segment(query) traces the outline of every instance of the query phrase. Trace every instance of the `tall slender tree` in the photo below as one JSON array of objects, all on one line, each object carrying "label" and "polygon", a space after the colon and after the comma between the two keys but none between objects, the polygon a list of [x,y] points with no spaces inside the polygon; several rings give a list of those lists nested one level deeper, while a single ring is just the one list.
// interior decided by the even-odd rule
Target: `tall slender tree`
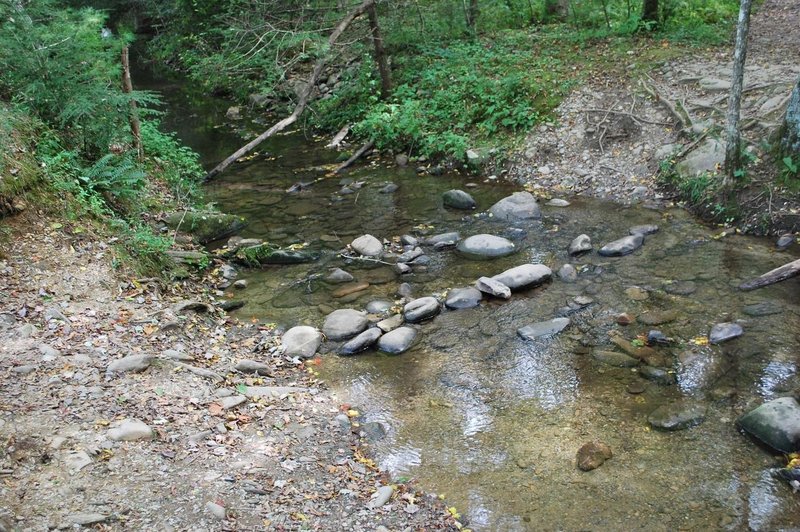
[{"label": "tall slender tree", "polygon": [[641,20],[646,23],[653,25],[657,24],[659,20],[659,4],[658,0],[643,0],[643,4]]},{"label": "tall slender tree", "polygon": [[737,173],[741,168],[741,137],[739,124],[743,86],[744,70],[747,48],[747,38],[749,27],[752,0],[741,0],[736,34],[731,85],[728,102],[728,108],[726,116],[726,140],[725,163],[725,173],[723,181],[723,189],[729,190],[734,182]]}]

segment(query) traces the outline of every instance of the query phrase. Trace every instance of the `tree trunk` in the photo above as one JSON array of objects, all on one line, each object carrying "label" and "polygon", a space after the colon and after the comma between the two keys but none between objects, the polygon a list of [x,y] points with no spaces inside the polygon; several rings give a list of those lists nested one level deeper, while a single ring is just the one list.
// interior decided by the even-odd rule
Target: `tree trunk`
[{"label": "tree trunk", "polygon": [[551,20],[549,19],[565,20],[569,14],[569,0],[546,0],[545,5],[545,19]]},{"label": "tree trunk", "polygon": [[466,5],[466,0],[464,0],[465,11],[466,19],[466,23],[468,28],[472,33],[476,33],[476,27],[477,19],[479,15],[479,9],[478,0],[469,0],[469,6]]},{"label": "tree trunk", "polygon": [[[130,100],[130,111],[129,120],[131,132],[134,139],[135,147],[137,151],[137,158],[142,159],[144,155],[141,138],[141,128],[138,113],[137,104],[135,100]],[[129,50],[128,46],[124,46],[121,53],[122,73],[122,89],[125,94],[129,94],[133,92],[129,61]]]},{"label": "tree trunk", "polygon": [[379,25],[379,21],[374,3],[367,10],[371,33],[371,37],[374,49],[374,56],[379,70],[381,81],[381,99],[387,99],[392,90],[392,86],[391,73],[384,47]]},{"label": "tree trunk", "polygon": [[657,24],[659,20],[659,9],[658,0],[643,0],[643,7],[641,20],[646,23]]},{"label": "tree trunk", "polygon": [[791,157],[795,160],[800,160],[800,77],[791,94],[780,131],[780,153],[781,157]]},{"label": "tree trunk", "polygon": [[750,13],[752,0],[741,0],[737,27],[732,79],[726,118],[726,137],[725,174],[723,180],[723,189],[729,190],[735,180],[737,171],[741,168],[741,140],[739,124],[743,83],[747,46],[747,37],[749,29]]},{"label": "tree trunk", "polygon": [[752,290],[780,282],[800,274],[800,259],[786,264],[749,281],[743,283],[739,285],[739,289],[745,291]]},{"label": "tree trunk", "polygon": [[[299,117],[305,109],[326,63],[326,55],[322,55],[316,62],[310,78],[305,88],[301,93],[296,107],[290,115],[279,122],[228,157],[206,174],[203,181],[209,181],[224,171],[234,162],[251,151],[265,140],[296,122]],[[375,4],[375,0],[364,0],[361,4],[348,13],[337,25],[329,36],[328,43],[328,48],[332,48],[338,39],[354,19],[363,14]]]}]

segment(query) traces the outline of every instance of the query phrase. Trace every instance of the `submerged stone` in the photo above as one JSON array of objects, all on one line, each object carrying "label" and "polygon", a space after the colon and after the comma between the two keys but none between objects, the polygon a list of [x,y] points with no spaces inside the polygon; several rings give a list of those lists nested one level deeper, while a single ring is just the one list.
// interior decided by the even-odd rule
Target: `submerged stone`
[{"label": "submerged stone", "polygon": [[562,317],[546,321],[534,323],[534,324],[518,329],[517,334],[522,338],[528,340],[532,340],[539,337],[555,335],[567,327],[570,323],[570,318]]},{"label": "submerged stone", "polygon": [[509,269],[491,278],[507,286],[512,290],[516,290],[539,285],[550,279],[552,275],[551,269],[541,264],[526,264]]},{"label": "submerged stone", "polygon": [[592,250],[593,248],[590,237],[585,234],[581,234],[572,241],[568,248],[568,253],[572,256],[587,252]]},{"label": "submerged stone", "polygon": [[482,294],[478,289],[470,287],[465,288],[457,288],[450,291],[445,302],[445,306],[450,309],[464,309],[477,307],[482,299]]},{"label": "submerged stone", "polygon": [[706,406],[699,403],[682,401],[678,401],[671,404],[663,405],[651,413],[648,417],[648,422],[655,428],[668,431],[675,431],[687,429],[700,424],[704,421],[706,413]]},{"label": "submerged stone", "polygon": [[375,344],[382,335],[382,331],[378,328],[371,328],[361,333],[343,345],[340,349],[340,354],[345,355],[352,355],[365,350]]},{"label": "submerged stone", "polygon": [[630,228],[629,231],[630,235],[634,235],[638,234],[645,235],[649,235],[657,233],[659,230],[659,226],[655,225],[647,224],[649,225],[638,225]]},{"label": "submerged stone", "polygon": [[743,334],[743,329],[739,324],[733,323],[720,323],[713,326],[709,334],[709,342],[713,344],[718,344],[738,337]]},{"label": "submerged stone", "polygon": [[444,205],[451,208],[467,210],[474,209],[476,206],[476,202],[470,194],[461,190],[454,189],[446,192],[442,195]]}]

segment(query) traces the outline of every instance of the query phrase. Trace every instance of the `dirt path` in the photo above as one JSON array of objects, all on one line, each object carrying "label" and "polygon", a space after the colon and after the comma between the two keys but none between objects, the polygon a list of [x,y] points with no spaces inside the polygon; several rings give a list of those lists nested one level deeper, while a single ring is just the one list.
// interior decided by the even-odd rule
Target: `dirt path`
[{"label": "dirt path", "polygon": [[[275,332],[268,325],[231,323],[215,306],[215,292],[194,281],[163,286],[148,280],[137,282],[120,278],[112,268],[113,253],[108,243],[30,214],[12,221],[13,244],[0,255],[0,462],[0,531],[61,529],[81,525],[110,530],[454,530],[454,522],[438,500],[407,485],[395,486],[387,503],[373,509],[370,497],[387,482],[358,444],[358,413],[342,404],[313,375],[313,364],[299,364],[280,355]],[[240,364],[248,360],[261,374],[249,372]],[[129,367],[111,371],[123,359]]]},{"label": "dirt path", "polygon": [[[573,93],[558,107],[556,124],[542,126],[530,136],[522,153],[512,163],[508,176],[548,195],[579,194],[627,203],[642,202],[658,205],[673,200],[673,191],[662,189],[656,175],[664,162],[688,161],[687,174],[715,173],[724,159],[724,145],[721,139],[731,75],[732,50],[729,46],[672,61],[657,68],[643,70],[637,63],[646,50],[634,48],[628,52],[629,60],[624,67],[597,75],[586,85]],[[768,158],[761,141],[769,137],[781,121],[791,88],[800,74],[800,4],[789,0],[767,0],[752,18],[742,112],[743,134],[757,160]],[[744,228],[758,233],[770,225],[773,231],[800,230],[797,199],[776,190],[764,194],[764,188],[774,179],[774,166],[752,168],[750,191],[740,200],[745,214]]]}]

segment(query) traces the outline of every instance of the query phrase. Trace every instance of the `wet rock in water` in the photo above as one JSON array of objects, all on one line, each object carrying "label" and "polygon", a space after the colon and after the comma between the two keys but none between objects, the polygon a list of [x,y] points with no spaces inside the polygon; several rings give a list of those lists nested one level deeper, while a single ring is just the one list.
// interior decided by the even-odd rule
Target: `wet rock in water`
[{"label": "wet rock in water", "polygon": [[451,289],[445,301],[445,306],[450,309],[463,309],[476,307],[482,299],[482,293],[475,288],[469,287],[464,288]]},{"label": "wet rock in water", "polygon": [[657,233],[659,230],[659,226],[650,224],[645,225],[639,225],[629,228],[629,234],[632,235],[640,234],[643,235],[649,235]]},{"label": "wet rock in water", "polygon": [[490,208],[489,212],[496,221],[512,221],[536,219],[542,218],[541,211],[535,197],[528,192],[516,192],[509,196],[499,201]]},{"label": "wet rock in water", "polygon": [[634,301],[644,301],[649,299],[649,295],[648,291],[642,288],[634,286],[627,288],[624,292],[628,298]]},{"label": "wet rock in water", "polygon": [[383,245],[380,240],[373,236],[368,234],[366,234],[357,238],[351,242],[350,246],[353,250],[361,255],[369,257],[380,257],[383,253]]},{"label": "wet rock in water", "polygon": [[383,506],[391,499],[393,492],[393,488],[390,486],[382,486],[371,496],[371,500],[367,504],[368,509],[375,509],[379,508]]},{"label": "wet rock in water", "polygon": [[397,263],[407,263],[412,261],[423,255],[424,251],[419,247],[414,247],[414,248],[403,253],[397,257]]},{"label": "wet rock in water", "polygon": [[570,264],[564,264],[558,271],[558,275],[561,280],[568,283],[575,283],[578,279],[578,273],[574,266]]},{"label": "wet rock in water", "polygon": [[685,296],[693,294],[697,290],[696,284],[692,281],[670,281],[672,282],[665,283],[663,289],[668,293],[674,295],[680,295]]},{"label": "wet rock in water", "polygon": [[403,325],[404,322],[402,314],[395,314],[395,315],[380,321],[375,325],[384,332],[389,332]]},{"label": "wet rock in water", "polygon": [[234,367],[235,370],[243,373],[253,373],[264,376],[271,376],[272,372],[272,368],[268,365],[254,360],[240,360]]},{"label": "wet rock in water", "polygon": [[368,303],[365,307],[366,311],[371,314],[375,314],[379,315],[388,313],[388,312],[394,304],[392,301],[386,300],[373,300]]},{"label": "wet rock in water", "polygon": [[386,435],[386,430],[381,422],[369,422],[363,424],[360,429],[360,436],[372,442],[381,441]]},{"label": "wet rock in water", "polygon": [[626,392],[632,395],[637,395],[642,393],[646,391],[646,387],[643,383],[639,382],[633,382],[626,387]]},{"label": "wet rock in water", "polygon": [[233,283],[233,287],[237,289],[243,289],[247,288],[248,284],[248,281],[244,279],[239,279],[241,280],[238,280]]},{"label": "wet rock in water", "polygon": [[509,269],[491,278],[496,281],[508,286],[512,291],[540,285],[551,278],[552,272],[550,268],[541,264],[526,264]]},{"label": "wet rock in water", "polygon": [[397,293],[402,297],[411,297],[413,293],[413,289],[411,285],[408,283],[402,283],[398,288],[398,289]]},{"label": "wet rock in water", "polygon": [[123,373],[132,372],[137,373],[146,370],[151,364],[154,357],[150,355],[130,355],[114,361],[109,364],[107,368],[107,373]]},{"label": "wet rock in water", "polygon": [[570,206],[570,202],[566,200],[558,198],[553,198],[546,203],[547,206],[560,207],[566,207]]},{"label": "wet rock in water", "polygon": [[457,250],[466,257],[474,259],[489,259],[503,257],[516,252],[516,247],[513,242],[504,238],[498,236],[486,234],[472,235],[458,243]]},{"label": "wet rock in water", "polygon": [[403,263],[397,263],[394,267],[395,271],[400,275],[407,274],[412,272],[412,267],[407,264]]},{"label": "wet rock in water", "polygon": [[508,299],[511,297],[511,289],[507,286],[492,278],[486,277],[481,277],[476,281],[475,285],[478,290],[493,296]]},{"label": "wet rock in water", "polygon": [[352,355],[367,349],[376,343],[383,333],[379,328],[370,328],[355,337],[346,343],[340,348],[339,353],[343,355]]},{"label": "wet rock in water", "polygon": [[626,354],[612,351],[600,350],[595,350],[592,354],[593,358],[605,364],[616,367],[621,367],[625,368],[634,367],[639,364],[639,360]]},{"label": "wet rock in water", "polygon": [[444,205],[451,208],[467,210],[474,209],[476,206],[476,202],[470,194],[461,190],[454,189],[443,193],[442,197]]},{"label": "wet rock in water", "polygon": [[762,302],[746,305],[743,309],[744,314],[753,317],[758,317],[772,315],[782,313],[783,309],[779,304],[768,301],[764,301]]},{"label": "wet rock in water", "polygon": [[678,401],[674,403],[660,406],[648,416],[648,422],[655,428],[668,431],[675,431],[687,429],[700,424],[704,421],[707,409],[705,405],[696,402],[684,401]]},{"label": "wet rock in water", "polygon": [[441,243],[446,243],[454,245],[460,240],[460,234],[457,232],[449,232],[435,235],[425,239],[425,244],[434,246]]},{"label": "wet rock in water", "polygon": [[636,319],[631,314],[627,313],[621,313],[615,317],[615,321],[617,324],[625,326],[630,324]]},{"label": "wet rock in water", "polygon": [[578,308],[582,308],[591,305],[596,301],[592,298],[584,295],[580,295],[575,297],[570,304],[572,306],[577,306]]},{"label": "wet rock in water", "polygon": [[581,234],[572,241],[569,246],[568,251],[569,255],[573,256],[581,254],[592,250],[593,248],[590,237],[585,234]]},{"label": "wet rock in water", "polygon": [[776,248],[781,251],[786,250],[795,240],[795,235],[788,233],[790,234],[785,234],[778,238],[776,242]]},{"label": "wet rock in water", "polygon": [[638,316],[638,321],[644,325],[653,326],[659,325],[675,321],[679,316],[678,312],[674,310],[660,311],[654,311],[646,312]]},{"label": "wet rock in water", "polygon": [[602,442],[590,442],[585,444],[577,451],[576,460],[578,468],[584,471],[590,471],[599,467],[607,460],[612,458],[613,454],[611,448],[606,444]]},{"label": "wet rock in water", "polygon": [[739,324],[733,323],[720,323],[713,326],[709,334],[709,342],[713,344],[718,344],[738,337],[743,334],[743,329]]},{"label": "wet rock in water", "polygon": [[393,330],[381,336],[377,343],[377,347],[380,351],[391,354],[400,354],[406,351],[412,347],[417,337],[417,331],[413,328],[405,326]]},{"label": "wet rock in water", "polygon": [[236,268],[229,264],[225,264],[221,266],[220,271],[224,279],[230,280],[234,279],[238,276],[238,272]]},{"label": "wet rock in water", "polygon": [[650,345],[670,345],[673,341],[672,339],[667,337],[664,333],[658,330],[649,330],[647,336],[647,343]]},{"label": "wet rock in water", "polygon": [[674,385],[677,381],[675,374],[664,368],[650,366],[648,365],[644,365],[639,368],[639,375],[646,379],[665,386]]},{"label": "wet rock in water", "polygon": [[402,245],[415,247],[419,244],[419,240],[415,237],[411,235],[405,234],[401,236],[400,240]]},{"label": "wet rock in water", "polygon": [[322,336],[316,328],[308,326],[297,326],[291,328],[282,335],[281,342],[285,355],[290,356],[297,356],[303,358],[310,358],[314,356],[322,341]]},{"label": "wet rock in water", "polygon": [[707,349],[687,349],[678,355],[677,377],[678,385],[684,393],[690,394],[711,389],[722,377],[730,367],[728,360],[717,352]]},{"label": "wet rock in water", "polygon": [[405,321],[412,323],[417,323],[433,317],[439,313],[441,309],[439,301],[435,298],[429,296],[416,299],[404,305],[403,314]]},{"label": "wet rock in water", "polygon": [[555,335],[567,327],[570,323],[569,318],[562,317],[546,321],[538,322],[528,326],[523,327],[517,330],[517,334],[522,338],[528,340],[532,340],[539,337]]},{"label": "wet rock in water", "polygon": [[794,397],[782,397],[765,403],[738,419],[737,426],[767,446],[784,453],[800,452],[800,405]]},{"label": "wet rock in water", "polygon": [[107,435],[109,439],[116,441],[133,441],[145,439],[151,439],[155,436],[153,430],[145,423],[137,419],[130,418],[123,421],[108,431]]},{"label": "wet rock in water", "polygon": [[609,243],[602,247],[598,252],[601,256],[612,257],[624,256],[632,253],[642,247],[644,240],[644,236],[640,234],[627,236]]},{"label": "wet rock in water", "polygon": [[322,332],[328,339],[336,341],[348,339],[360,333],[366,329],[369,323],[365,313],[352,309],[339,309],[328,315],[323,325]]},{"label": "wet rock in water", "polygon": [[353,281],[354,277],[349,273],[339,268],[336,268],[328,274],[325,278],[326,282],[334,284],[345,283]]},{"label": "wet rock in water", "polygon": [[305,250],[279,249],[268,243],[257,246],[240,248],[235,254],[234,259],[248,266],[271,264],[285,265],[292,264],[299,264],[313,262],[318,259],[318,255],[312,252]]},{"label": "wet rock in water", "polygon": [[220,309],[227,312],[231,312],[239,309],[245,306],[247,302],[243,300],[238,300],[234,301],[230,300],[228,301],[219,301],[218,305]]},{"label": "wet rock in water", "polygon": [[399,188],[398,184],[390,183],[379,189],[379,191],[378,192],[382,194],[390,194],[396,192]]}]

